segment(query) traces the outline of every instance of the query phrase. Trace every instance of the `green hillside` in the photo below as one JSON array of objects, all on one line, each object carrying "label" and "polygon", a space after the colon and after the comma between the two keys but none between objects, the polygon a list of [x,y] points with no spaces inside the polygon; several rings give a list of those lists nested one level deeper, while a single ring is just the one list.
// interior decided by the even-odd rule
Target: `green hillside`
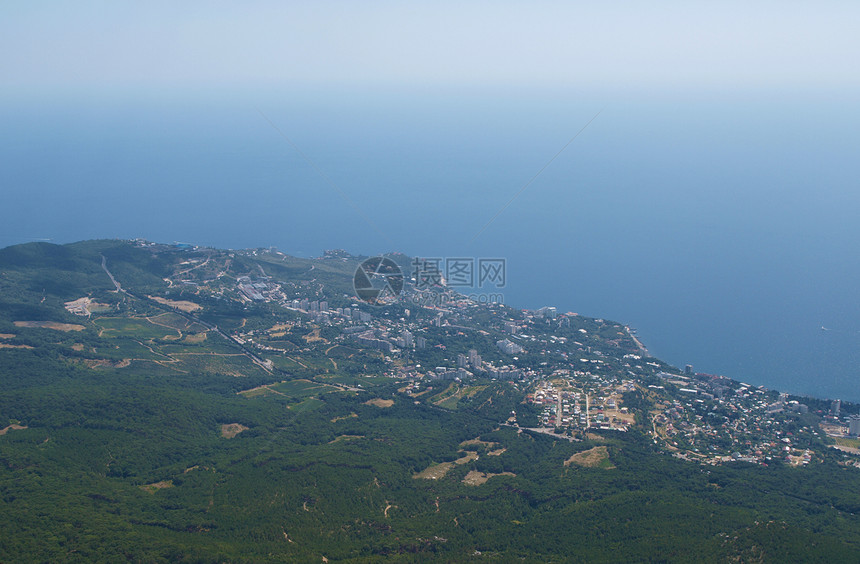
[{"label": "green hillside", "polygon": [[[69,245],[27,244],[0,251],[0,562],[265,562],[372,562],[384,559],[406,562],[797,561],[856,562],[860,549],[860,472],[851,456],[830,448],[825,433],[806,432],[826,420],[813,409],[802,417],[786,414],[774,424],[791,431],[791,448],[815,453],[809,464],[698,461],[693,450],[697,439],[669,433],[685,426],[659,425],[656,412],[684,395],[660,373],[677,370],[649,357],[615,323],[572,316],[566,324],[526,320],[523,313],[501,307],[463,305],[436,327],[436,311],[401,302],[371,309],[355,299],[351,279],[361,258],[337,254],[317,259],[296,259],[271,250],[227,251],[122,241],[93,241]],[[572,374],[588,363],[590,380],[630,386],[618,397],[630,419],[622,430],[557,426],[557,434],[533,431],[543,412],[528,399],[564,365]],[[511,382],[478,368],[461,382],[427,374],[428,367],[451,366],[474,348],[490,363],[514,362],[524,376]],[[508,318],[528,328],[521,361],[499,351],[496,343]],[[360,331],[376,331],[377,339],[394,341],[405,326],[429,344],[384,351],[356,339]],[[293,300],[327,301],[331,316],[291,306]],[[373,316],[369,323],[349,319],[335,309],[356,308]],[[242,279],[259,285],[260,300],[241,293]],[[713,398],[699,417],[702,422],[722,414]],[[729,440],[729,452],[746,448]]]}]

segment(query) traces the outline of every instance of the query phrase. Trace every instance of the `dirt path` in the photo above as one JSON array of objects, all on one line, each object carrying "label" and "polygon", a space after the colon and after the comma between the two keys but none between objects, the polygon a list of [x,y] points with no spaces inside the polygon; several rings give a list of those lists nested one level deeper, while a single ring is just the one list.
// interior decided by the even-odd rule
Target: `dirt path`
[{"label": "dirt path", "polygon": [[391,508],[398,508],[398,506],[394,505],[392,505],[386,501],[387,506],[386,506],[384,510],[384,514],[385,518],[389,517],[388,513]]},{"label": "dirt path", "polygon": [[[183,335],[182,330],[176,328],[156,321],[149,317],[145,317],[146,320],[152,324],[166,328],[176,332],[180,339]],[[187,327],[187,321],[186,323],[186,329]]]},{"label": "dirt path", "polygon": [[338,370],[338,366],[336,362],[333,358],[329,357],[328,356],[331,350],[335,348],[340,345],[333,345],[326,349],[324,353],[331,362],[332,363],[335,370]]},{"label": "dirt path", "polygon": [[268,385],[263,385],[253,388],[246,390],[242,390],[236,394],[245,394],[264,389],[272,393],[288,397],[290,397],[285,394],[270,387],[276,384],[266,384]]},{"label": "dirt path", "polygon": [[148,345],[135,339],[135,342],[148,349],[152,353],[168,360],[144,359],[139,359],[135,358],[130,360],[142,361],[147,362],[152,362],[168,369],[187,374],[190,372],[171,366],[167,364],[180,363],[181,361],[168,354],[157,351]]},{"label": "dirt path", "polygon": [[5,435],[8,431],[13,430],[23,430],[29,428],[26,426],[24,426],[16,424],[11,424],[6,427],[2,429],[0,429],[0,436]]},{"label": "dirt path", "polygon": [[208,255],[205,261],[193,267],[177,273],[173,276],[177,277],[207,265],[210,261],[212,254]]},{"label": "dirt path", "polygon": [[247,356],[242,353],[227,353],[205,352],[175,352],[171,355],[180,356],[211,356],[228,357]]},{"label": "dirt path", "polygon": [[169,359],[173,362],[179,362],[169,355],[155,350],[150,346],[139,340],[135,340],[135,342],[148,349],[152,353],[159,356],[165,357]]},{"label": "dirt path", "polygon": [[[187,374],[189,373],[189,371],[177,368],[178,367],[167,366],[167,361],[151,361],[171,370],[182,373]],[[170,363],[180,362],[173,358]]]},{"label": "dirt path", "polygon": [[290,357],[288,356],[287,358],[292,361],[298,364],[304,368],[308,369],[308,367],[300,361],[295,359],[296,358]]}]

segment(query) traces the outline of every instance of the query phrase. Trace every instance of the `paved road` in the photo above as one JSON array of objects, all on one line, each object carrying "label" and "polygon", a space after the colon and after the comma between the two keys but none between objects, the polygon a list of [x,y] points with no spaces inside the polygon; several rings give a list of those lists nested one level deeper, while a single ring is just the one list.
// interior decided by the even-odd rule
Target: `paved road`
[{"label": "paved road", "polygon": [[106,261],[106,257],[103,255],[101,255],[102,261],[102,267],[109,277],[112,282],[115,286],[117,292],[121,292],[126,293],[122,288],[120,284],[114,277],[107,267]]}]

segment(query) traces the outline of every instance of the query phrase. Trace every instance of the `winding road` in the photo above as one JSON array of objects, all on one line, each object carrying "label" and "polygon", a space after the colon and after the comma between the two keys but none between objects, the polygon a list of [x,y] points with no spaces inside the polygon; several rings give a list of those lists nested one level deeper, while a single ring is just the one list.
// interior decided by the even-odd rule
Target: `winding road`
[{"label": "winding road", "polygon": [[202,320],[191,314],[159,303],[147,297],[140,297],[122,288],[120,284],[108,269],[105,256],[101,254],[102,262],[102,267],[115,286],[117,292],[121,292],[130,297],[149,303],[159,309],[171,312],[181,316],[187,320],[201,325],[212,331],[216,332],[229,342],[236,346],[254,363],[267,372],[272,373],[273,371],[284,372],[273,367],[262,358],[251,351],[241,343],[231,336],[222,331],[215,325]]}]

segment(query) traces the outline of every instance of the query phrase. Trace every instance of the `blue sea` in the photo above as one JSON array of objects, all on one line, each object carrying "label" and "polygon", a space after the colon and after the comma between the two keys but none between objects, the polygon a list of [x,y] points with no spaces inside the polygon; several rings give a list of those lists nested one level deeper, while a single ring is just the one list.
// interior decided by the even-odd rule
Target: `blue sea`
[{"label": "blue sea", "polygon": [[430,257],[501,257],[507,260],[506,304],[533,309],[544,305],[630,324],[653,354],[671,363],[793,393],[860,401],[860,118],[856,97],[845,94],[721,91],[613,92],[510,88],[364,89],[331,86],[171,92],[156,90],[35,94],[3,97],[0,112],[0,246],[45,239],[60,243],[108,237],[177,241],[228,248],[272,246],[295,256],[318,256],[324,249],[343,248],[361,255],[395,250]]}]

